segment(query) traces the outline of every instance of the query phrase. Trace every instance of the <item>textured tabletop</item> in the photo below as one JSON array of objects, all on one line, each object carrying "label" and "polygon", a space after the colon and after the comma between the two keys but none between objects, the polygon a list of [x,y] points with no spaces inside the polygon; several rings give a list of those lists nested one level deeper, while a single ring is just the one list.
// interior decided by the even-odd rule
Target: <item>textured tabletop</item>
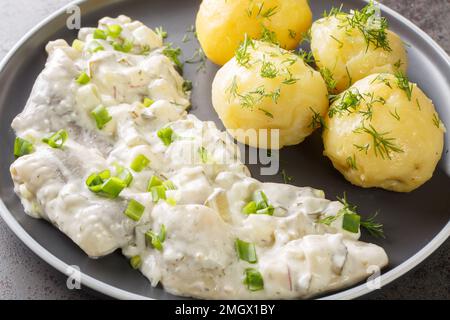
[{"label": "textured tabletop", "polygon": [[[8,228],[0,218],[0,299],[82,299],[103,298],[102,296],[84,288],[80,290],[68,290],[66,286],[66,277],[48,265],[27,248]],[[368,298],[379,299],[450,299],[450,239],[422,264],[409,273],[388,286],[371,294]],[[10,49],[27,31],[52,12],[70,2],[70,0],[0,0],[0,5],[2,16],[0,20],[0,59],[2,59]],[[449,53],[450,49],[450,0],[383,0],[381,1],[411,20],[431,36]]]}]

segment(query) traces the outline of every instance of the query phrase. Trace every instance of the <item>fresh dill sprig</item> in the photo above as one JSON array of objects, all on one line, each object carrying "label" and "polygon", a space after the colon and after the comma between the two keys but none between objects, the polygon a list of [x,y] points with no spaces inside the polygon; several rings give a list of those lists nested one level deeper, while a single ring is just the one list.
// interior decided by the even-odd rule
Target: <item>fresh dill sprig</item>
[{"label": "fresh dill sprig", "polygon": [[351,169],[357,170],[356,157],[354,153],[352,156],[347,157],[346,161],[348,165]]},{"label": "fresh dill sprig", "polygon": [[268,111],[267,110],[263,108],[259,108],[259,110],[263,112],[265,115],[266,116],[272,119],[274,118],[273,114]]},{"label": "fresh dill sprig", "polygon": [[339,48],[342,48],[344,45],[344,43],[340,40],[335,37],[336,36],[331,35],[329,36],[339,44]]},{"label": "fresh dill sprig", "polygon": [[340,101],[332,106],[329,110],[328,114],[330,118],[337,114],[341,115],[345,112],[350,113],[357,110],[357,109],[360,104],[361,100],[363,100],[362,96],[357,89],[351,89],[353,90],[348,90],[344,92],[342,97]]},{"label": "fresh dill sprig", "polygon": [[248,37],[246,33],[245,36],[244,40],[237,50],[236,49],[235,58],[238,64],[247,68],[248,68],[251,57],[249,51],[249,47],[254,47],[254,45],[253,40]]},{"label": "fresh dill sprig", "polygon": [[264,78],[268,78],[272,79],[277,77],[278,73],[278,70],[274,63],[272,62],[263,61],[261,68],[260,75]]},{"label": "fresh dill sprig", "polygon": [[163,50],[163,54],[167,56],[168,58],[172,60],[172,61],[177,67],[182,68],[183,68],[183,65],[179,58],[182,53],[181,49],[178,47],[179,48],[174,48],[170,42]]},{"label": "fresh dill sprig", "polygon": [[297,54],[306,64],[311,65],[315,64],[315,62],[314,57],[312,52],[308,52],[302,49],[299,49]]},{"label": "fresh dill sprig", "polygon": [[378,212],[375,213],[375,214],[364,221],[362,219],[360,222],[361,227],[362,227],[368,231],[371,235],[377,238],[381,238],[385,239],[385,236],[383,228],[383,224],[380,223],[375,221],[376,216],[377,218]]},{"label": "fresh dill sprig", "polygon": [[326,67],[324,67],[319,70],[325,82],[329,92],[334,92],[335,88],[336,90],[337,82],[334,80],[332,71]]},{"label": "fresh dill sprig", "polygon": [[441,127],[442,121],[441,121],[439,116],[436,111],[433,115],[433,119],[432,120],[434,125],[439,129]]},{"label": "fresh dill sprig", "polygon": [[398,113],[397,108],[395,108],[394,111],[395,112],[389,111],[390,115],[396,119],[396,120],[400,121],[400,115]]},{"label": "fresh dill sprig", "polygon": [[276,33],[270,30],[266,27],[264,25],[260,25],[262,26],[262,30],[260,39],[261,41],[270,43],[275,44],[279,44],[277,38]]},{"label": "fresh dill sprig", "polygon": [[391,50],[387,36],[387,30],[389,26],[386,18],[380,16],[380,12],[379,8],[375,6],[374,2],[370,0],[370,3],[361,10],[352,10],[346,17],[346,23],[349,27],[358,29],[363,35],[368,49],[371,44],[376,48],[381,48],[389,53]]},{"label": "fresh dill sprig", "polygon": [[161,37],[161,39],[166,39],[168,37],[168,33],[164,30],[162,26],[155,28],[155,31],[157,35]]},{"label": "fresh dill sprig", "polygon": [[345,14],[342,12],[343,4],[341,4],[341,6],[339,8],[333,7],[328,11],[325,10],[322,15],[324,18],[334,16],[341,14]]},{"label": "fresh dill sprig", "polygon": [[271,7],[264,11],[262,9],[264,5],[264,3],[263,2],[260,8],[260,12],[259,10],[258,16],[260,16],[262,17],[270,20],[271,17],[278,13],[278,6]]},{"label": "fresh dill sprig", "polygon": [[199,66],[197,68],[197,72],[206,69],[206,63],[207,59],[205,54],[202,48],[198,48],[194,53],[192,57],[185,61],[186,63],[191,64],[199,64]]},{"label": "fresh dill sprig", "polygon": [[397,79],[397,85],[399,89],[403,90],[406,94],[409,101],[411,101],[412,96],[413,86],[409,81],[408,76],[401,72],[397,72],[395,75]]},{"label": "fresh dill sprig", "polygon": [[400,58],[395,64],[394,62],[394,66],[396,69],[400,69],[403,64],[402,60]]},{"label": "fresh dill sprig", "polygon": [[312,116],[312,120],[308,127],[314,129],[320,128],[321,127],[325,129],[326,127],[325,121],[323,117],[320,113],[316,111],[311,107],[309,108],[313,114]]},{"label": "fresh dill sprig", "polygon": [[344,223],[345,217],[346,215],[358,218],[353,220],[357,223],[357,227],[363,228],[369,232],[369,234],[375,237],[385,239],[385,236],[383,228],[383,224],[375,221],[378,214],[377,212],[366,220],[362,220],[360,215],[357,211],[357,206],[349,203],[345,192],[343,198],[337,197],[338,201],[342,203],[343,207],[335,216],[328,216],[316,222],[330,226],[334,221],[344,216],[342,228],[346,231],[346,227]]},{"label": "fresh dill sprig", "polygon": [[288,29],[289,37],[290,38],[295,40],[297,36],[297,32],[291,29]]},{"label": "fresh dill sprig", "polygon": [[391,152],[398,153],[402,153],[404,152],[400,147],[395,144],[395,138],[391,138],[386,136],[390,133],[386,132],[383,133],[379,132],[371,125],[367,127],[363,125],[363,126],[354,130],[355,133],[364,133],[368,134],[372,137],[373,141],[374,152],[376,157],[380,155],[382,159],[386,158],[391,159]]},{"label": "fresh dill sprig", "polygon": [[359,152],[363,152],[367,155],[368,153],[368,149],[369,151],[370,144],[367,144],[363,146],[355,144],[353,145]]},{"label": "fresh dill sprig", "polygon": [[284,170],[286,169],[282,169],[281,173],[284,183],[287,184],[291,183],[293,181],[293,177],[288,175],[286,171]]}]

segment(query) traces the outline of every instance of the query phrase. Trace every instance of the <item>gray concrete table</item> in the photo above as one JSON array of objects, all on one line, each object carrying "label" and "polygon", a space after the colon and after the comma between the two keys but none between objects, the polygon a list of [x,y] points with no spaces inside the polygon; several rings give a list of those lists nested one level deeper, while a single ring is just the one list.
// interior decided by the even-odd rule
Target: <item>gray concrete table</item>
[{"label": "gray concrete table", "polygon": [[[8,228],[0,218],[0,299],[89,299],[103,297],[86,289],[69,291],[66,286],[66,277],[45,263],[26,247],[22,243]],[[368,297],[374,299],[450,299],[450,239],[445,244],[420,266],[392,284],[377,291]],[[16,41],[32,27],[52,12],[66,4],[70,0],[0,0],[0,59],[3,58]],[[381,1],[410,19],[435,39],[446,51],[450,53],[450,0],[383,0]]]}]

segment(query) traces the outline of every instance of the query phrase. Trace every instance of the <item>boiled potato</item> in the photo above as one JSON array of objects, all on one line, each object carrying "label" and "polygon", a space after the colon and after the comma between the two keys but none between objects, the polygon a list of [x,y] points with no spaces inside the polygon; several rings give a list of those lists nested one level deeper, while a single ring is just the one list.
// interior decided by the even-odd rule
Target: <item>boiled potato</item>
[{"label": "boiled potato", "polygon": [[243,40],[246,34],[250,38],[258,39],[263,36],[277,42],[283,47],[289,49],[295,49],[305,32],[310,28],[312,21],[312,15],[307,0],[203,0],[197,16],[196,28],[199,41],[207,57],[216,64],[223,65],[233,57],[235,51]]},{"label": "boiled potato", "polygon": [[315,22],[311,29],[311,48],[317,65],[320,69],[332,93],[339,93],[351,86],[355,82],[371,74],[384,72],[393,73],[400,71],[406,73],[408,62],[407,54],[402,41],[399,36],[387,29],[387,22],[382,18],[376,18],[376,11],[372,4],[360,11],[355,11],[351,14],[336,12]]},{"label": "boiled potato", "polygon": [[408,192],[414,190],[430,179],[442,154],[445,128],[438,115],[431,100],[424,94],[416,84],[409,83],[407,78],[400,74],[394,75],[385,73],[372,75],[357,82],[350,88],[339,95],[335,102],[331,105],[325,121],[325,129],[323,133],[323,140],[325,149],[324,154],[330,158],[335,168],[341,172],[347,180],[356,185],[363,187],[378,187],[399,192]]},{"label": "boiled potato", "polygon": [[[213,82],[212,89],[212,99],[214,107],[230,134],[239,141],[255,147],[277,149],[287,145],[294,145],[301,142],[321,124],[320,120],[325,114],[329,106],[326,85],[320,74],[305,63],[301,57],[291,52],[269,43],[247,39],[237,52],[237,55],[219,70]],[[256,138],[245,134],[250,132],[257,133]],[[270,135],[279,132],[279,139]],[[260,129],[267,129],[267,135]]]}]

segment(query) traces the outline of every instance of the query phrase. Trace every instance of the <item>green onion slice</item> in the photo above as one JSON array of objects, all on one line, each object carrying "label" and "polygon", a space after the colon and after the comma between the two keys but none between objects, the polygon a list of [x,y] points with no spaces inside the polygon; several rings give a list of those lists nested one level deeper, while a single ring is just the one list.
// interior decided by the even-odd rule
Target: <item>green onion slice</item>
[{"label": "green onion slice", "polygon": [[162,186],[155,186],[151,188],[151,191],[153,202],[157,203],[160,200],[165,200],[166,198],[166,191],[165,187],[161,185]]},{"label": "green onion slice", "polygon": [[173,182],[169,180],[167,180],[162,183],[162,184],[165,188],[167,190],[175,190],[177,189]]},{"label": "green onion slice", "polygon": [[77,39],[75,39],[72,43],[72,48],[76,49],[78,51],[82,51],[84,47],[84,42]]},{"label": "green onion slice", "polygon": [[101,29],[95,29],[93,33],[93,38],[96,39],[106,40],[107,39],[107,35],[105,31]]},{"label": "green onion slice", "polygon": [[243,213],[248,215],[251,214],[256,214],[257,208],[256,202],[254,201],[250,201],[243,209]]},{"label": "green onion slice", "polygon": [[130,168],[136,172],[140,172],[146,168],[150,162],[150,160],[146,157],[144,155],[140,154],[133,160],[130,166]]},{"label": "green onion slice", "polygon": [[147,241],[153,248],[157,250],[162,251],[163,247],[163,242],[165,241],[166,237],[166,228],[164,224],[162,224],[161,227],[159,234],[157,234],[151,230],[147,231],[145,234]]},{"label": "green onion slice", "polygon": [[110,25],[107,27],[108,31],[108,35],[112,37],[112,38],[116,38],[119,37],[122,32],[122,27],[119,25]]},{"label": "green onion slice", "polygon": [[173,132],[172,128],[168,127],[160,129],[157,133],[157,135],[161,140],[164,144],[165,146],[169,146],[173,141]]},{"label": "green onion slice", "polygon": [[156,176],[153,175],[149,181],[147,191],[149,191],[150,192],[153,187],[157,186],[161,186],[163,182],[161,179]]},{"label": "green onion slice", "polygon": [[131,265],[133,269],[138,269],[140,268],[142,264],[142,260],[140,256],[138,255],[134,256],[130,259],[130,265]]},{"label": "green onion slice", "polygon": [[343,215],[343,219],[342,226],[343,229],[352,233],[357,233],[359,232],[360,222],[360,216],[356,214],[349,214],[347,213]]},{"label": "green onion slice", "polygon": [[99,173],[95,173],[90,175],[87,179],[85,184],[88,186],[89,190],[101,196],[112,198],[117,198],[123,189],[127,186],[126,182],[121,179],[117,177],[111,177],[111,173],[110,170],[106,170]]},{"label": "green onion slice", "polygon": [[55,148],[61,148],[64,144],[66,141],[68,137],[68,134],[66,130],[62,129],[60,130],[49,137],[42,140],[43,142],[48,144],[50,147]]},{"label": "green onion slice", "polygon": [[256,263],[257,261],[257,257],[256,250],[254,244],[243,241],[239,239],[235,239],[235,246],[239,259],[246,261],[252,264]]},{"label": "green onion slice", "polygon": [[32,143],[22,138],[18,137],[16,137],[14,145],[14,154],[16,158],[29,154],[33,152],[34,148]]},{"label": "green onion slice", "polygon": [[128,188],[130,185],[133,180],[133,176],[130,171],[126,168],[120,165],[116,164],[115,166],[116,170],[116,176],[120,179],[124,181]]},{"label": "green onion slice", "polygon": [[91,42],[90,42],[88,47],[88,51],[92,53],[95,53],[99,51],[103,51],[104,49],[104,47],[97,41],[93,41]]},{"label": "green onion slice", "polygon": [[154,102],[155,101],[147,97],[146,96],[143,100],[142,105],[147,108],[151,106]]},{"label": "green onion slice", "polygon": [[87,74],[86,72],[82,72],[76,80],[77,83],[81,85],[84,85],[89,83],[91,79],[90,78]]},{"label": "green onion slice", "polygon": [[268,199],[264,192],[262,191],[257,191],[259,192],[255,192],[253,196],[253,200],[257,205],[257,210],[263,209],[267,207],[268,205]]},{"label": "green onion slice", "polygon": [[102,105],[100,105],[94,109],[91,113],[91,114],[94,118],[96,122],[97,128],[101,130],[108,122],[112,120],[112,118],[109,113],[107,109]]},{"label": "green onion slice", "polygon": [[271,205],[267,206],[266,208],[257,210],[256,213],[257,214],[264,214],[272,216],[274,212],[274,207]]},{"label": "green onion slice", "polygon": [[124,213],[127,216],[131,219],[135,221],[139,221],[143,214],[145,210],[145,206],[133,199],[131,199],[128,203],[127,207]]},{"label": "green onion slice", "polygon": [[263,278],[260,272],[257,270],[253,268],[247,268],[244,273],[245,277],[243,283],[247,286],[248,290],[252,291],[256,291],[263,290],[264,288],[264,283]]}]

